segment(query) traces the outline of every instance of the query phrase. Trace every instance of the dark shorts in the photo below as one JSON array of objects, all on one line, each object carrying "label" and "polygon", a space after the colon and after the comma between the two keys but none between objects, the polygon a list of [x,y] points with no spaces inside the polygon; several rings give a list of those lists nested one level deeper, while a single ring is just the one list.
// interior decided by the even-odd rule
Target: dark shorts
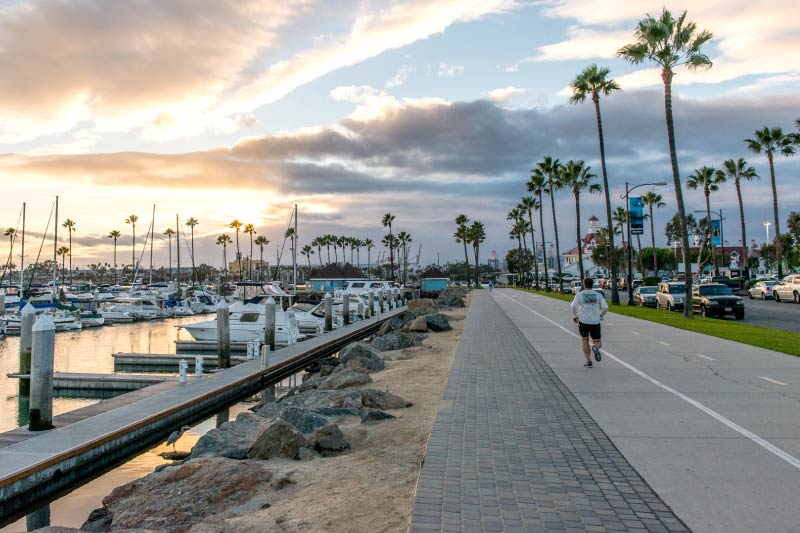
[{"label": "dark shorts", "polygon": [[580,336],[583,338],[586,338],[590,336],[594,340],[601,340],[601,324],[587,324],[580,322],[578,323]]}]

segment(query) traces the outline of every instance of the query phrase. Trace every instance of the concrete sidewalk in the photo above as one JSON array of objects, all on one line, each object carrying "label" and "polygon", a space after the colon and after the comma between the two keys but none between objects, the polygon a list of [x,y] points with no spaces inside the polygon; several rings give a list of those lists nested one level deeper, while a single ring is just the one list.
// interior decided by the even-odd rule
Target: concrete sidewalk
[{"label": "concrete sidewalk", "polygon": [[583,368],[577,329],[571,321],[568,303],[520,291],[496,290],[491,295],[632,465],[663,500],[695,532],[779,532],[800,531],[800,509],[797,502],[800,491],[800,358],[610,313],[604,323],[604,360],[591,369]]}]

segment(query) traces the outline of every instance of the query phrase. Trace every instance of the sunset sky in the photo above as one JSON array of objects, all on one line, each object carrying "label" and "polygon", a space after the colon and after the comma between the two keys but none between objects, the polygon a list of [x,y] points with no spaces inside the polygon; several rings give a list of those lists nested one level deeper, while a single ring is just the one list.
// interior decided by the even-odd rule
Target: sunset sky
[{"label": "sunset sky", "polygon": [[[689,8],[689,18],[715,34],[708,51],[714,68],[700,73],[679,72],[675,78],[674,103],[682,177],[701,165],[719,166],[724,159],[746,157],[763,178],[745,187],[749,239],[765,240],[763,221],[773,219],[766,158],[748,153],[743,140],[765,124],[793,132],[800,113],[800,3],[771,0],[705,0],[688,3],[641,0],[474,0],[284,0],[34,1],[0,0],[0,180],[0,225],[15,228],[22,202],[27,202],[29,235],[42,235],[55,194],[60,196],[60,219],[75,219],[74,260],[78,265],[111,260],[110,230],[121,230],[120,257],[130,257],[130,214],[138,214],[137,235],[145,232],[155,203],[158,263],[166,263],[166,237],[160,235],[176,218],[197,217],[197,261],[220,265],[222,256],[214,241],[233,218],[252,224],[271,240],[267,257],[272,260],[294,203],[299,204],[301,246],[323,232],[381,240],[380,216],[387,211],[396,216],[395,228],[412,233],[414,254],[422,243],[422,264],[460,258],[461,248],[451,238],[458,213],[485,222],[488,236],[482,249],[503,255],[512,246],[505,216],[524,193],[529,169],[544,155],[585,160],[599,174],[596,128],[592,104],[568,105],[568,85],[578,72],[594,61],[609,68],[624,90],[602,100],[609,176],[617,205],[625,182],[671,181],[659,72],[623,63],[614,52],[632,40],[636,21],[647,13],[657,14],[663,5],[677,12]],[[800,209],[800,157],[776,159],[782,226],[791,210]],[[712,197],[712,207],[726,211],[725,236],[732,245],[740,238],[735,190],[730,183]],[[574,201],[565,191],[557,201],[564,251],[574,242]],[[660,191],[668,205],[656,215],[657,242],[664,246],[663,225],[675,212],[672,185]],[[701,191],[687,191],[687,210],[705,207]],[[602,215],[600,197],[585,198],[583,213]]]}]

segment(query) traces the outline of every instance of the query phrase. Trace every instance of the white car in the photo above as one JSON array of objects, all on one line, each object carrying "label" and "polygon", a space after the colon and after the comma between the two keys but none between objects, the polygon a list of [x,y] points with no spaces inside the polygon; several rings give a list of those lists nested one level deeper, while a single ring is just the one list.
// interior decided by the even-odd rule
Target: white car
[{"label": "white car", "polygon": [[790,275],[785,277],[781,281],[776,283],[772,288],[773,297],[776,302],[780,302],[782,300],[791,300],[800,305],[800,275]]},{"label": "white car", "polygon": [[773,298],[773,288],[777,282],[770,280],[760,281],[754,284],[748,291],[748,295],[750,299],[759,298],[764,300]]},{"label": "white car", "polygon": [[678,310],[682,310],[684,306],[685,286],[684,282],[661,282],[658,287],[656,298],[656,305],[657,309],[665,309],[669,311]]}]

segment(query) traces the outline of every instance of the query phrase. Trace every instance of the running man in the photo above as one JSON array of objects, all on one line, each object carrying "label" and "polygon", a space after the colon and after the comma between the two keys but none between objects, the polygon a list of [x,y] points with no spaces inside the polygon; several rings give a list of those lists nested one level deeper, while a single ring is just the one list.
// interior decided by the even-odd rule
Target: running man
[{"label": "running man", "polygon": [[591,351],[598,363],[601,359],[601,321],[608,310],[608,306],[603,295],[593,289],[593,278],[586,278],[583,282],[583,289],[576,294],[571,306],[573,321],[578,324],[580,335],[582,339],[582,347],[585,358],[584,366],[589,368],[593,366],[590,354],[589,336],[592,340]]}]

